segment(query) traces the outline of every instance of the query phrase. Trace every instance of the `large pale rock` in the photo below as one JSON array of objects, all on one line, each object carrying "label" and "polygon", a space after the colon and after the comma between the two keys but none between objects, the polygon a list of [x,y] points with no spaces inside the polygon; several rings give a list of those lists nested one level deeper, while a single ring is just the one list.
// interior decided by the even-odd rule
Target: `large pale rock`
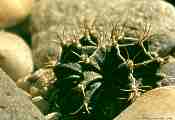
[{"label": "large pale rock", "polygon": [[14,25],[15,25],[23,20],[28,16],[31,11],[32,5],[34,1],[35,0],[1,0],[0,9],[0,28],[4,28],[13,26]]},{"label": "large pale rock", "polygon": [[0,67],[12,78],[16,81],[16,80],[29,74],[33,71],[33,63],[31,51],[27,44],[25,43],[23,39],[18,36],[17,35],[6,32],[0,32]]},{"label": "large pale rock", "polygon": [[18,88],[11,78],[7,76],[7,74],[0,69],[0,105],[0,120],[45,120],[44,116],[41,113],[36,107],[36,106],[32,104],[31,100],[24,94],[22,90]]},{"label": "large pale rock", "polygon": [[175,86],[169,86],[167,87],[163,87],[154,89],[144,94],[144,95],[137,99],[135,103],[134,103],[125,110],[119,115],[115,118],[112,120],[155,120],[174,120],[175,118],[175,106],[174,102],[175,96]]},{"label": "large pale rock", "polygon": [[41,62],[45,60],[45,56],[49,56],[55,61],[55,55],[59,54],[59,50],[55,48],[56,43],[52,41],[56,40],[61,40],[56,37],[58,33],[62,38],[62,33],[64,29],[65,36],[70,36],[73,34],[73,30],[80,32],[80,29],[85,20],[88,21],[87,24],[91,25],[95,19],[95,26],[97,30],[101,29],[106,32],[110,33],[112,28],[112,24],[118,23],[122,23],[127,22],[126,28],[128,29],[127,33],[136,33],[132,31],[142,31],[147,24],[151,24],[151,30],[150,34],[157,34],[152,38],[153,44],[150,48],[158,52],[160,55],[164,56],[169,55],[175,45],[174,35],[175,33],[175,21],[174,23],[175,15],[175,8],[170,4],[162,0],[101,0],[74,0],[70,2],[70,0],[41,0],[35,4],[32,14],[32,29],[33,39],[32,43],[35,63],[40,67],[45,63]]}]

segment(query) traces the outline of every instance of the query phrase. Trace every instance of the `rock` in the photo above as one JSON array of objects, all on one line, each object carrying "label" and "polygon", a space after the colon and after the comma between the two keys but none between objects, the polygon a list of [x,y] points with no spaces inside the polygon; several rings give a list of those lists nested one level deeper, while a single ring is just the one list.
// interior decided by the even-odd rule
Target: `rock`
[{"label": "rock", "polygon": [[8,0],[1,0],[0,9],[0,28],[3,28],[10,27],[17,24],[18,23],[19,23],[27,17],[31,11],[33,2],[35,1],[31,0],[12,0],[14,1]]},{"label": "rock", "polygon": [[0,120],[43,120],[45,119],[41,112],[38,110],[36,106],[32,104],[31,100],[24,94],[22,90],[17,87],[10,77],[8,77],[6,73],[1,70],[3,69],[0,69],[0,105]]},{"label": "rock", "polygon": [[146,93],[135,101],[132,105],[131,105],[119,115],[115,118],[112,120],[154,120],[152,119],[161,120],[171,120],[175,119],[175,106],[174,102],[175,96],[175,86],[169,86],[167,87],[162,87],[154,89]]},{"label": "rock", "polygon": [[165,77],[160,83],[161,86],[170,86],[175,85],[175,58],[171,57],[170,56],[166,64],[162,65],[160,69],[161,72],[165,74]]},{"label": "rock", "polygon": [[23,39],[18,36],[17,35],[6,32],[0,32],[0,66],[12,79],[16,81],[16,80],[29,74],[33,71],[33,63],[31,51],[27,44],[25,43]]},{"label": "rock", "polygon": [[[170,4],[162,0],[153,0],[155,1],[149,0],[112,0],[108,1],[104,0],[82,0],[84,1],[75,0],[70,2],[70,0],[41,0],[36,3],[32,12],[32,33],[33,35],[32,42],[34,57],[35,64],[40,67],[44,65],[43,61],[46,60],[45,58],[49,53],[51,59],[55,61],[55,55],[59,55],[59,50],[55,50],[56,45],[53,41],[61,39],[56,38],[57,34],[62,38],[64,30],[64,36],[70,38],[71,34],[74,34],[74,32],[81,33],[81,29],[84,22],[86,21],[88,25],[92,25],[93,22],[96,29],[104,31],[110,33],[112,28],[112,24],[121,23],[121,25],[126,22],[128,24],[125,26],[128,34],[136,32],[133,31],[143,31],[144,27],[151,25],[150,35],[154,34],[151,40],[154,41],[150,49],[158,52],[162,56],[167,56],[175,45],[175,36],[174,38],[175,30],[175,25],[174,21],[175,17],[175,8]],[[49,52],[53,52],[50,54]]]}]

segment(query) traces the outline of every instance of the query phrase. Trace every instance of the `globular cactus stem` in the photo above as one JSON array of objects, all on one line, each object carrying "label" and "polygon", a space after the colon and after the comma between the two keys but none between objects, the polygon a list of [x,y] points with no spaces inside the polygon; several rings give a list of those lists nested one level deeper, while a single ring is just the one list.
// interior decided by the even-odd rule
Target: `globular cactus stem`
[{"label": "globular cactus stem", "polygon": [[137,38],[125,36],[124,29],[118,31],[115,26],[108,41],[106,37],[101,38],[94,35],[89,28],[86,28],[84,36],[80,38],[69,43],[62,45],[62,53],[57,64],[54,68],[54,70],[57,80],[55,83],[55,90],[51,91],[50,104],[54,105],[50,108],[52,112],[59,111],[62,115],[63,120],[67,119],[92,120],[92,119],[99,120],[110,120],[118,114],[125,108],[135,100],[143,92],[156,87],[158,82],[165,76],[159,72],[160,66],[164,63],[164,59],[156,56],[153,56],[149,50],[149,39],[148,34],[146,30]]}]

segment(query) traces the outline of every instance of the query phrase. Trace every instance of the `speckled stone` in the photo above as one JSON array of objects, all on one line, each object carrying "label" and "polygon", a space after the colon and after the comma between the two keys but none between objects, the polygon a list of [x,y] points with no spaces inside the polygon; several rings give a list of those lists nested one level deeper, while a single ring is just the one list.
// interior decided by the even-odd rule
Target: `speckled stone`
[{"label": "speckled stone", "polygon": [[11,78],[4,72],[0,69],[0,105],[0,120],[45,120],[44,116],[35,105],[34,106],[28,96],[26,96],[22,90],[18,88]]}]

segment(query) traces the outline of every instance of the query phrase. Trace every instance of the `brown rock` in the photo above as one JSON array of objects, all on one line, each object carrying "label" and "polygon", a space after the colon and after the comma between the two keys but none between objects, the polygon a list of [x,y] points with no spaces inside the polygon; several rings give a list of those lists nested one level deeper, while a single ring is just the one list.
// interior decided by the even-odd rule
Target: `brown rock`
[{"label": "brown rock", "polygon": [[136,102],[131,105],[119,115],[115,118],[112,120],[154,120],[152,119],[161,120],[171,120],[175,119],[175,106],[174,102],[175,96],[175,86],[170,86],[166,87],[162,87],[154,89],[146,93],[135,101]]}]

